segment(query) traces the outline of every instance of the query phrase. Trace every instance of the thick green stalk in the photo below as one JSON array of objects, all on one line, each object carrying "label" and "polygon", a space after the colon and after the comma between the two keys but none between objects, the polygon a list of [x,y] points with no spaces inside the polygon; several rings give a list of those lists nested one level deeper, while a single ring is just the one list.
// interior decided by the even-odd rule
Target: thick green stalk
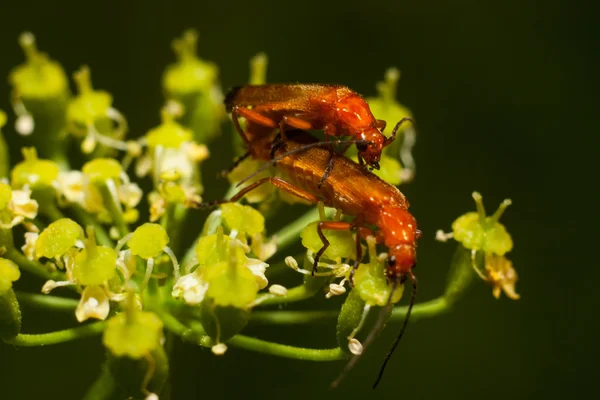
[{"label": "thick green stalk", "polygon": [[92,384],[83,398],[83,400],[101,400],[110,399],[114,392],[116,388],[116,383],[106,363],[102,367],[99,375],[97,378]]},{"label": "thick green stalk", "polygon": [[109,187],[108,183],[99,186],[101,192],[104,200],[104,204],[110,213],[116,226],[119,230],[121,237],[123,237],[130,233],[129,227],[128,226],[124,219],[123,211],[116,194]]},{"label": "thick green stalk", "polygon": [[[8,178],[10,170],[10,163],[7,143],[1,131],[0,132],[0,178]],[[0,120],[2,117],[0,114]]]},{"label": "thick green stalk", "polygon": [[211,347],[213,343],[212,339],[208,336],[202,330],[189,328],[181,323],[171,314],[162,310],[155,310],[163,322],[166,328],[171,332],[182,338],[184,340],[206,347]]},{"label": "thick green stalk", "polygon": [[77,204],[73,204],[71,208],[76,218],[81,225],[86,226],[90,226],[94,227],[97,239],[99,244],[109,247],[114,247],[114,243],[113,243],[104,227],[96,220],[94,216],[86,212],[81,206]]},{"label": "thick green stalk", "polygon": [[18,265],[21,269],[26,271],[40,278],[48,280],[52,279],[56,281],[64,281],[67,279],[63,273],[56,271],[50,271],[49,269],[38,262],[27,259],[23,254],[14,248],[9,248],[4,256],[4,257],[11,260]]},{"label": "thick green stalk", "polygon": [[105,325],[105,321],[101,321],[76,327],[58,331],[42,334],[20,334],[13,338],[14,339],[5,340],[6,343],[18,346],[29,347],[38,346],[42,346],[61,343],[96,335],[100,334],[103,330]]},{"label": "thick green stalk", "polygon": [[292,288],[287,291],[286,295],[282,296],[278,296],[270,293],[263,293],[258,296],[253,305],[259,305],[263,306],[267,305],[282,304],[286,303],[299,301],[304,300],[311,297],[315,294],[315,291],[307,287],[307,285],[302,285]]},{"label": "thick green stalk", "polygon": [[340,348],[324,349],[317,349],[303,348],[270,342],[263,340],[241,335],[237,335],[227,341],[227,344],[249,350],[282,357],[301,360],[316,361],[332,361],[344,359],[345,355]]},{"label": "thick green stalk", "polygon": [[76,308],[79,302],[75,299],[63,298],[49,295],[20,292],[15,292],[20,303],[31,307],[56,311],[73,312]]}]

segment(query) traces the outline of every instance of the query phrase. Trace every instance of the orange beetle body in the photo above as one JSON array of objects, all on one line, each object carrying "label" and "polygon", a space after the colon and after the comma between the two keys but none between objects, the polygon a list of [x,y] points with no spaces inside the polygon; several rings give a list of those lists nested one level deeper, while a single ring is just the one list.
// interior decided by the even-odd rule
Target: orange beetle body
[{"label": "orange beetle body", "polygon": [[[378,170],[382,149],[393,141],[393,136],[388,139],[381,133],[386,125],[385,121],[377,120],[373,115],[366,101],[359,95],[345,86],[322,84],[267,84],[265,85],[247,85],[231,89],[226,96],[225,103],[227,111],[232,113],[234,120],[239,116],[244,117],[250,122],[274,129],[279,127],[283,137],[284,128],[289,127],[306,130],[323,130],[326,136],[350,136],[364,142],[357,144],[359,161]],[[248,132],[239,132],[248,142],[252,142],[252,138],[247,138]]]}]

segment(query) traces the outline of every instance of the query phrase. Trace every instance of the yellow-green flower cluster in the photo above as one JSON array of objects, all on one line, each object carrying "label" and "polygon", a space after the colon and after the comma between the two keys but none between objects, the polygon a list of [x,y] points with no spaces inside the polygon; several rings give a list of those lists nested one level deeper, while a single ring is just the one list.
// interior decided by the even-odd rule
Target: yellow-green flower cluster
[{"label": "yellow-green flower cluster", "polygon": [[173,294],[176,298],[182,297],[189,305],[198,304],[209,298],[217,306],[245,309],[252,307],[257,295],[258,291],[266,287],[268,282],[265,276],[265,270],[269,266],[258,258],[248,257],[248,253],[256,254],[264,251],[261,247],[262,243],[249,243],[249,238],[264,234],[264,218],[253,208],[236,204],[227,204],[222,207],[223,223],[229,230],[228,236],[224,232],[223,227],[219,226],[216,233],[200,238],[195,248],[196,258],[191,266],[187,266],[188,271],[197,266],[193,271],[181,277],[174,287]]},{"label": "yellow-green flower cluster", "polygon": [[[452,225],[452,232],[448,234],[438,231],[437,236],[438,240],[445,241],[452,238],[463,245],[467,249],[471,250],[473,268],[478,275],[493,286],[493,296],[498,299],[502,290],[510,299],[517,300],[520,296],[514,291],[518,276],[510,261],[504,255],[512,250],[513,242],[504,225],[498,221],[512,201],[508,199],[504,200],[493,215],[487,217],[481,195],[474,191],[473,196],[476,204],[477,211],[467,213],[455,220]],[[484,269],[482,270],[476,261],[476,254],[481,251],[484,255]]]},{"label": "yellow-green flower cluster", "polygon": [[42,289],[43,293],[48,293],[58,287],[74,285],[81,289],[81,298],[75,313],[77,319],[81,322],[89,318],[104,319],[109,315],[109,298],[114,294],[113,289],[122,292],[124,283],[117,276],[117,253],[113,248],[97,245],[94,228],[88,227],[85,237],[81,227],[67,217],[54,222],[41,232],[34,245],[36,259],[45,258],[52,260],[59,268],[66,270],[66,281],[60,281],[48,280]]}]

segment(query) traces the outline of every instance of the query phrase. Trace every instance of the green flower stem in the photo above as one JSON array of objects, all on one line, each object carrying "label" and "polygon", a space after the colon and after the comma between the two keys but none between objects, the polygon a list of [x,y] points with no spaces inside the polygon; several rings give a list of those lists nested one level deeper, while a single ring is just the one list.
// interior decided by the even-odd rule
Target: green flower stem
[{"label": "green flower stem", "polygon": [[[429,318],[443,314],[451,310],[456,303],[466,292],[473,283],[473,273],[470,258],[470,251],[458,244],[450,264],[450,270],[444,294],[437,298],[414,306],[411,316],[412,320],[423,318]],[[296,324],[311,323],[316,320],[334,319],[338,317],[338,311],[280,311],[269,311],[255,312],[251,314],[251,321],[266,324]],[[403,320],[408,310],[407,306],[393,308],[391,321],[398,321]],[[260,304],[277,304],[277,299],[269,299],[268,302],[264,301]],[[278,299],[285,299],[285,295]],[[295,296],[296,292],[291,294]]]},{"label": "green flower stem", "polygon": [[[0,129],[0,178],[7,177],[9,176],[10,166],[10,162],[9,158],[8,147]],[[0,120],[2,117],[0,113]],[[0,125],[2,124],[0,121]]]},{"label": "green flower stem", "polygon": [[215,233],[218,226],[221,226],[222,221],[221,216],[221,210],[217,209],[210,213],[205,222],[203,228],[186,252],[180,264],[184,266],[188,265],[196,256],[195,249],[198,242],[202,237]]},{"label": "green flower stem", "polygon": [[327,321],[333,321],[338,317],[339,311],[293,311],[279,310],[277,311],[256,311],[252,312],[250,321],[259,324],[284,325],[316,324],[317,323]]},{"label": "green flower stem", "polygon": [[[147,309],[152,310],[156,310],[160,308],[161,297],[161,291],[158,285],[158,279],[150,279],[147,286],[147,290],[143,291],[144,300],[144,304]],[[171,285],[163,285],[168,287]]]},{"label": "green flower stem", "polygon": [[[276,311],[256,311],[251,314],[251,321],[262,324],[284,325],[307,324],[329,320],[334,320],[339,316],[339,311],[289,311],[280,310]],[[449,311],[451,307],[444,297],[442,297],[423,303],[414,306],[411,316],[412,321],[423,318],[429,318],[437,316]],[[401,306],[393,309],[390,321],[401,321],[406,314],[408,306]]]},{"label": "green flower stem", "polygon": [[98,243],[105,246],[110,247],[114,247],[114,243],[113,243],[104,227],[91,215],[86,212],[80,205],[74,204],[71,208],[76,218],[82,225],[87,226],[92,226],[94,227]]},{"label": "green flower stem", "polygon": [[310,290],[306,285],[302,285],[289,289],[285,296],[279,296],[269,293],[264,293],[259,295],[255,301],[254,306],[259,305],[263,306],[270,305],[280,304],[304,300],[313,296],[314,296],[315,292],[314,290]]},{"label": "green flower stem", "polygon": [[186,217],[188,209],[181,204],[169,204],[165,213],[161,219],[161,224],[167,233],[169,238],[169,245],[175,254],[178,254],[179,250],[182,227]]},{"label": "green flower stem", "polygon": [[[285,260],[281,260],[271,264],[270,264],[266,271],[267,276],[269,280],[272,280],[273,278],[288,272],[294,272],[285,262]],[[297,254],[292,257],[297,260],[301,260],[306,255],[306,251]]]},{"label": "green flower stem", "polygon": [[101,400],[110,399],[116,389],[116,383],[110,371],[106,362],[105,362],[98,377],[92,384],[83,398],[83,400]]},{"label": "green flower stem", "polygon": [[163,229],[168,233],[168,229],[171,224],[170,222],[172,215],[173,206],[175,206],[171,203],[168,203],[164,213],[160,218],[160,224]]},{"label": "green flower stem", "polygon": [[130,231],[123,217],[123,211],[118,199],[113,194],[106,183],[99,186],[106,206],[111,215],[116,226],[119,230],[121,237],[128,235]]},{"label": "green flower stem", "polygon": [[[429,318],[434,317],[449,311],[451,307],[443,295],[442,297],[423,303],[415,305],[411,314],[411,320],[415,320],[423,318]],[[400,307],[395,307],[392,312],[390,321],[398,321],[403,319],[407,313],[408,307],[406,306],[402,306]]]},{"label": "green flower stem", "polygon": [[75,299],[63,298],[49,295],[20,292],[16,291],[16,295],[20,303],[33,307],[43,309],[50,309],[56,311],[74,312],[79,302]]},{"label": "green flower stem", "polygon": [[[313,208],[293,222],[284,227],[273,236],[277,237],[277,245],[278,251],[285,248],[290,245],[299,238],[300,232],[310,223],[319,220],[319,213],[317,208]],[[331,217],[335,214],[335,210],[327,207],[326,212],[327,217]]]},{"label": "green flower stem", "polygon": [[197,327],[194,329],[187,327],[171,314],[162,310],[155,310],[163,322],[167,330],[187,341],[197,344],[204,347],[211,347],[213,343],[212,339],[201,329]]},{"label": "green flower stem", "polygon": [[64,281],[67,279],[63,273],[56,271],[51,271],[46,267],[37,261],[33,261],[28,259],[20,252],[14,248],[9,248],[3,257],[9,259],[18,265],[21,269],[26,271],[40,278],[48,280],[52,279],[56,281]]},{"label": "green flower stem", "polygon": [[20,334],[13,338],[5,341],[6,343],[18,346],[30,347],[35,346],[41,346],[62,343],[70,341],[100,334],[103,330],[105,325],[105,321],[102,321],[93,323],[44,334]]},{"label": "green flower stem", "polygon": [[313,349],[296,347],[287,345],[270,342],[242,335],[237,335],[227,341],[227,344],[249,350],[277,356],[282,357],[302,360],[315,361],[332,361],[346,359],[345,355],[340,348],[324,349]]},{"label": "green flower stem", "polygon": [[55,205],[51,203],[48,203],[43,205],[43,213],[53,221],[59,220],[60,219],[65,218],[65,216]]}]

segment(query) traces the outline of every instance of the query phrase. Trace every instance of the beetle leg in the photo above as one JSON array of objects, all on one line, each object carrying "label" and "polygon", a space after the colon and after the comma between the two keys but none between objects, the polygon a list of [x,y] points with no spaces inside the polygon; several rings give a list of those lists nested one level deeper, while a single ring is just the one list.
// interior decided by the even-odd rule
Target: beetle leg
[{"label": "beetle leg", "polygon": [[[322,185],[325,181],[329,175],[333,167],[335,157],[335,153],[333,148],[330,143],[328,147],[330,153],[330,157],[325,172],[317,184],[317,188],[320,189]],[[335,136],[336,130],[334,124],[327,124],[324,128],[325,139],[328,143],[330,141],[330,137]],[[346,151],[348,147],[341,153]]]},{"label": "beetle leg", "polygon": [[271,160],[275,158],[275,154],[278,148],[283,144],[282,136],[282,131],[281,131],[279,132],[278,132],[273,141],[271,144],[270,151],[270,158]]},{"label": "beetle leg", "polygon": [[237,106],[233,109],[232,113],[234,112],[238,115],[243,117],[250,121],[263,126],[271,128],[277,128],[278,126],[277,122],[272,119],[261,114],[253,110],[246,108]]},{"label": "beetle leg", "polygon": [[[341,221],[321,221],[317,226],[317,232],[323,244],[323,246],[317,253],[314,258],[312,274],[314,277],[318,264],[319,260],[329,246],[331,244],[323,233],[323,230],[333,230],[340,231],[347,230],[351,230],[355,227],[352,223]],[[360,242],[358,245],[360,246]],[[362,254],[362,248],[361,251]],[[358,253],[357,256],[358,259]]]},{"label": "beetle leg", "polygon": [[358,155],[358,161],[360,166],[366,169],[365,161],[364,160],[360,155],[359,153]]},{"label": "beetle leg", "polygon": [[300,117],[296,116],[283,116],[280,126],[281,131],[283,132],[283,124],[288,125],[294,128],[302,130],[310,130],[315,129],[313,125],[308,121]]},{"label": "beetle leg", "polygon": [[231,114],[235,129],[237,130],[239,135],[241,136],[244,141],[246,146],[249,147],[250,145],[249,139],[248,139],[246,134],[241,127],[238,116],[237,111],[238,111],[238,107],[234,107],[231,112]]},{"label": "beetle leg", "polygon": [[196,208],[204,208],[213,207],[222,204],[239,201],[244,195],[265,183],[269,182],[276,187],[310,203],[318,203],[319,199],[318,197],[311,194],[278,177],[265,177],[245,187],[229,199],[216,200],[214,201],[203,203],[190,203],[189,205]]},{"label": "beetle leg", "polygon": [[356,252],[357,256],[349,276],[349,281],[351,286],[355,286],[353,280],[355,272],[358,268],[359,265],[362,260],[363,256],[362,251],[362,247],[360,242],[361,238],[365,238],[365,239],[369,236],[374,236],[373,232],[368,228],[361,225],[357,225],[356,244]]}]

